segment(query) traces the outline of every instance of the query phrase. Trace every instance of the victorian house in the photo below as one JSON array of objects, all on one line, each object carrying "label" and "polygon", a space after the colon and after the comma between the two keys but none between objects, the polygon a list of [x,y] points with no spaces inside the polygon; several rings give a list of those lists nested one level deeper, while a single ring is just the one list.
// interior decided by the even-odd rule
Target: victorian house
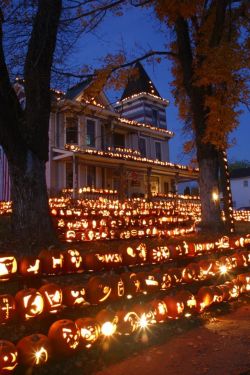
[{"label": "victorian house", "polygon": [[92,81],[87,80],[76,85],[64,93],[55,93],[55,99],[50,118],[49,143],[49,160],[47,164],[46,174],[48,190],[51,196],[57,195],[64,189],[72,189],[75,195],[82,187],[89,187],[99,189],[117,190],[120,197],[149,196],[153,194],[166,194],[170,192],[175,192],[177,181],[192,179],[196,176],[197,172],[185,166],[171,163],[169,159],[169,142],[173,136],[172,132],[168,130],[165,110],[169,102],[161,96],[141,64],[137,63],[138,74],[128,81],[121,98],[115,105],[111,106],[103,91],[95,98],[86,98],[85,93]]}]

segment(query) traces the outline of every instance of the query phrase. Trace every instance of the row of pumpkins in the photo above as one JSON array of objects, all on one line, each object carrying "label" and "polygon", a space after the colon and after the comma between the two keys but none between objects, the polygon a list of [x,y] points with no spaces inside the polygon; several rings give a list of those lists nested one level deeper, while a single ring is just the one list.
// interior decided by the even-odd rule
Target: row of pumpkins
[{"label": "row of pumpkins", "polygon": [[137,238],[152,237],[167,237],[185,235],[194,232],[195,228],[194,223],[186,223],[175,225],[171,224],[171,228],[166,229],[162,229],[155,226],[139,228],[132,226],[122,229],[115,229],[106,227],[95,229],[97,230],[90,229],[78,230],[72,229],[68,229],[61,227],[62,219],[58,223],[59,234],[61,239],[68,242],[80,242],[102,240],[133,239]]},{"label": "row of pumpkins", "polygon": [[184,283],[191,283],[210,279],[217,275],[224,274],[230,271],[243,268],[247,268],[250,264],[250,252],[242,251],[229,256],[224,256],[216,260],[202,260],[196,263],[193,262],[184,267],[174,268],[155,268],[150,271],[128,272],[124,272],[120,274],[109,274],[105,276],[94,276],[88,279],[88,281],[79,285],[71,285],[61,288],[57,283],[46,283],[37,290],[33,288],[29,288],[18,291],[15,297],[9,294],[0,295],[0,323],[4,324],[18,317],[24,320],[28,320],[39,316],[43,316],[49,313],[57,313],[65,307],[76,307],[83,306],[87,304],[96,305],[106,302],[110,302],[115,301],[123,297],[131,298],[136,295],[143,293],[145,294],[157,292],[161,290],[167,290],[172,287]]},{"label": "row of pumpkins", "polygon": [[212,304],[230,300],[239,297],[240,294],[250,290],[250,274],[240,274],[237,278],[220,286],[201,287],[195,297],[191,292],[184,290],[179,292],[174,296],[166,296],[161,299],[151,301],[144,304],[137,304],[132,306],[128,309],[124,309],[116,312],[112,312],[107,310],[102,310],[94,317],[84,317],[78,318],[75,322],[68,319],[64,319],[56,321],[50,326],[47,336],[43,334],[34,334],[22,338],[16,345],[6,340],[0,340],[0,373],[3,375],[11,375],[19,363],[28,367],[33,367],[43,365],[52,357],[70,355],[78,350],[89,348],[99,339],[107,339],[115,334],[120,334],[129,335],[139,331],[147,329],[148,326],[166,321],[168,319],[177,319],[185,316],[187,317],[199,313]]},{"label": "row of pumpkins", "polygon": [[62,251],[55,249],[45,249],[41,251],[38,257],[26,256],[19,260],[12,254],[4,253],[0,254],[0,280],[4,281],[8,280],[17,273],[25,277],[29,277],[42,274],[51,275],[65,273],[80,273],[84,271],[95,271],[115,269],[119,267],[140,265],[145,264],[160,264],[168,262],[173,259],[177,259],[212,253],[220,251],[221,252],[231,249],[238,249],[250,246],[250,237],[248,235],[244,237],[230,238],[226,236],[220,238],[215,242],[193,243],[181,242],[177,245],[166,245],[164,241],[159,245],[147,244],[140,241],[135,241],[128,244],[126,243],[119,245],[117,251],[105,251],[86,253],[80,250],[74,249],[69,249]]}]

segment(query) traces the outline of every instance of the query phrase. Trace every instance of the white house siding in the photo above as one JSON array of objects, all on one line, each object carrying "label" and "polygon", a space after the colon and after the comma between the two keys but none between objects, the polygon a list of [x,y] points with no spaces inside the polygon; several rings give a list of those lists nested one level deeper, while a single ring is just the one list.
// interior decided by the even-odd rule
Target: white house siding
[{"label": "white house siding", "polygon": [[[250,206],[250,176],[246,177],[231,179],[231,186],[233,201],[234,207],[237,208],[243,207]],[[244,185],[248,185],[249,186],[244,186]]]}]

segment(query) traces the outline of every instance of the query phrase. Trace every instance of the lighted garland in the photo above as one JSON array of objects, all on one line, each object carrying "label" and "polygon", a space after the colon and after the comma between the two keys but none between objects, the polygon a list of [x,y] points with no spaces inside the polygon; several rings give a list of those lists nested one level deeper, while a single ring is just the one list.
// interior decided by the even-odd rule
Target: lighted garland
[{"label": "lighted garland", "polygon": [[[64,307],[81,307],[85,305],[98,305],[108,301],[112,302],[124,297],[131,298],[140,294],[150,294],[161,290],[165,291],[176,285],[187,284],[202,281],[209,280],[216,276],[227,274],[228,272],[243,268],[247,268],[250,264],[250,251],[241,251],[228,256],[221,257],[217,260],[212,259],[202,260],[196,263],[190,263],[184,267],[174,268],[153,269],[150,271],[124,272],[120,275],[116,274],[107,275],[104,277],[100,275],[91,277],[84,284],[67,286],[63,288],[54,283],[45,284],[38,289],[31,288],[19,290],[15,297],[8,294],[0,295],[0,324],[4,324],[10,321],[15,317],[27,320],[60,312]],[[73,263],[69,263],[69,267],[80,267],[80,261],[78,266],[75,264],[80,258]],[[47,263],[48,271],[50,271],[51,265]]]},{"label": "lighted garland", "polygon": [[175,296],[168,295],[164,296],[160,299],[154,299],[144,304],[136,304],[127,309],[112,312],[107,310],[102,310],[94,317],[81,317],[74,321],[67,319],[57,320],[50,327],[47,335],[36,333],[29,336],[26,336],[19,340],[16,346],[9,341],[4,340],[0,340],[0,368],[1,374],[12,374],[16,367],[21,363],[23,366],[34,367],[40,366],[48,362],[52,357],[59,356],[71,355],[78,350],[87,349],[97,342],[101,337],[107,338],[117,334],[129,335],[135,334],[140,330],[144,330],[157,324],[165,322],[170,319],[178,319],[184,317],[188,317],[198,313],[201,313],[212,304],[230,301],[236,299],[243,293],[250,292],[250,273],[238,275],[236,279],[217,286],[201,287],[195,295],[186,290],[180,291]]}]

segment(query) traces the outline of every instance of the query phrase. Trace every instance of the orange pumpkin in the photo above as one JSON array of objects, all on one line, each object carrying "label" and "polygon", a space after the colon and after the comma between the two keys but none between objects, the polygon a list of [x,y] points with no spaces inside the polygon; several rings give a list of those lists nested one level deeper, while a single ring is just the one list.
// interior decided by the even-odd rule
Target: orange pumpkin
[{"label": "orange pumpkin", "polygon": [[63,304],[64,304],[68,307],[72,307],[81,306],[85,305],[87,303],[86,298],[86,288],[80,285],[71,285],[64,288],[63,289]]},{"label": "orange pumpkin", "polygon": [[34,318],[42,314],[44,306],[44,303],[42,295],[35,289],[31,288],[27,288],[29,289],[22,290],[18,292],[17,293],[15,297],[17,308],[18,313],[23,319],[28,320],[32,318]]},{"label": "orange pumpkin", "polygon": [[19,262],[18,267],[19,273],[23,276],[28,277],[36,275],[39,275],[41,272],[41,268],[40,261],[41,260],[36,257],[32,256],[26,256],[22,258],[21,258]]},{"label": "orange pumpkin", "polygon": [[168,314],[167,307],[164,301],[162,300],[156,299],[152,301],[151,300],[150,304],[152,307],[154,315],[156,322],[162,322],[166,320]]},{"label": "orange pumpkin", "polygon": [[106,278],[98,276],[92,276],[88,281],[86,289],[87,291],[87,300],[92,304],[97,304],[101,303],[110,299],[110,296],[112,291],[112,287],[110,284],[109,280]]},{"label": "orange pumpkin", "polygon": [[51,345],[48,337],[42,334],[33,334],[23,338],[18,342],[17,347],[20,359],[20,362],[26,366],[32,367],[37,366],[43,365],[47,362],[51,355]]},{"label": "orange pumpkin", "polygon": [[184,306],[183,302],[179,300],[174,296],[166,296],[163,300],[167,308],[167,317],[171,319],[177,319],[183,315],[184,310]]},{"label": "orange pumpkin", "polygon": [[0,324],[3,324],[10,321],[14,316],[16,312],[16,305],[15,298],[11,295],[6,294],[4,295],[0,295]]},{"label": "orange pumpkin", "polygon": [[12,255],[7,253],[6,254],[2,253],[4,254],[0,254],[0,281],[2,281],[9,280],[17,271],[17,262],[16,258]]},{"label": "orange pumpkin", "polygon": [[63,262],[64,260],[63,255],[59,250],[53,249],[51,250],[45,249],[40,252],[39,257],[39,258],[41,262],[41,269],[43,273],[48,274],[59,274],[62,272],[63,268]]},{"label": "orange pumpkin", "polygon": [[0,374],[3,375],[11,375],[14,371],[18,364],[19,359],[18,358],[18,354],[16,346],[12,343],[6,340],[0,340]]},{"label": "orange pumpkin", "polygon": [[186,290],[183,290],[178,293],[177,293],[176,297],[178,301],[183,303],[184,307],[184,314],[192,314],[196,311],[197,307],[197,303],[196,298],[192,293]]},{"label": "orange pumpkin", "polygon": [[68,249],[63,252],[63,268],[64,272],[69,273],[79,273],[83,272],[83,260],[81,255],[79,251],[75,249]]},{"label": "orange pumpkin", "polygon": [[129,272],[125,272],[120,275],[122,280],[123,280],[125,291],[125,295],[130,298],[135,295],[141,292],[141,284],[139,278],[138,278],[136,273]]},{"label": "orange pumpkin", "polygon": [[117,328],[118,318],[116,314],[112,312],[105,309],[102,309],[96,316],[96,320],[100,326],[100,331],[103,336],[109,337],[113,335],[116,332]]},{"label": "orange pumpkin", "polygon": [[85,318],[80,318],[75,321],[75,323],[80,333],[80,342],[84,347],[89,348],[97,341],[100,335],[100,326],[97,321],[97,320],[93,318],[83,317]]},{"label": "orange pumpkin", "polygon": [[54,322],[50,327],[48,334],[48,337],[51,341],[52,346],[55,353],[60,354],[58,353],[67,355],[72,353],[72,351],[76,350],[79,344],[80,338],[80,333],[78,329],[73,321],[68,319],[63,319]]},{"label": "orange pumpkin", "polygon": [[43,311],[47,313],[55,313],[59,312],[62,308],[62,290],[59,285],[58,285],[54,283],[50,283],[42,286],[39,290],[43,298],[44,304],[44,309]]},{"label": "orange pumpkin", "polygon": [[197,295],[197,307],[199,311],[201,311],[205,309],[207,307],[211,305],[214,301],[214,292],[212,288],[210,287],[204,286],[199,289]]}]

